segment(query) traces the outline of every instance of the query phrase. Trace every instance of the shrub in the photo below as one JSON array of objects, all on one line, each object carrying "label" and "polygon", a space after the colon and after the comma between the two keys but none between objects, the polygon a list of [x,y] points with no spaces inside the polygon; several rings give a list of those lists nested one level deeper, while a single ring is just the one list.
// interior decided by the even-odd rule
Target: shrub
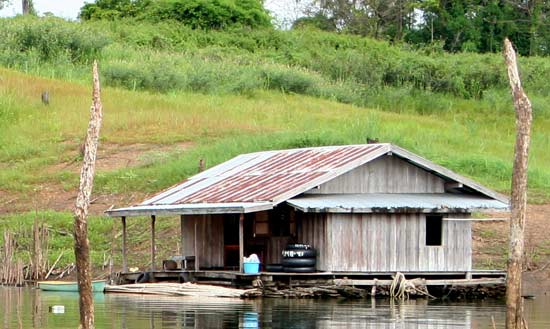
[{"label": "shrub", "polygon": [[4,54],[8,53],[16,57],[26,53],[36,53],[41,61],[46,61],[55,62],[60,58],[66,58],[72,63],[80,63],[87,62],[98,56],[101,51],[110,41],[103,33],[53,17],[39,18],[17,17],[13,19],[6,19],[0,20],[0,39],[3,41],[0,44],[0,49]]},{"label": "shrub", "polygon": [[114,20],[122,18],[137,18],[157,22],[168,20],[175,20],[193,28],[206,29],[223,29],[238,26],[253,28],[266,27],[271,27],[271,19],[260,1],[256,0],[160,0],[156,1],[146,0],[99,0],[94,3],[87,4],[82,7],[79,17],[83,20]]}]

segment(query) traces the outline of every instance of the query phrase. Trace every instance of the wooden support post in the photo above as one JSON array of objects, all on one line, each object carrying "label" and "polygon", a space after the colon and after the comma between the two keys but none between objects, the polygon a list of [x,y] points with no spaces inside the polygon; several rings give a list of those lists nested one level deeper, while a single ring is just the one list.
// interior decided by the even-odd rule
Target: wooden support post
[{"label": "wooden support post", "polygon": [[89,250],[89,243],[87,233],[87,218],[93,184],[95,169],[95,162],[97,154],[97,149],[102,118],[102,105],[100,99],[100,88],[97,61],[93,62],[93,83],[92,104],[90,112],[90,118],[85,141],[83,163],[80,175],[80,179],[79,188],[76,200],[74,215],[74,230],[75,248],[74,248],[76,263],[79,294],[80,328],[85,329],[89,329],[94,328],[94,310],[92,294],[90,259]]},{"label": "wooden support post", "polygon": [[[199,266],[199,260],[198,241],[198,225],[198,217],[194,217],[194,244],[195,264],[195,271],[198,271],[200,267]],[[204,216],[203,214],[203,218],[204,220]]]},{"label": "wooden support post", "polygon": [[127,255],[127,232],[126,217],[123,216],[121,219],[122,223],[122,272],[124,273],[128,272]]},{"label": "wooden support post", "polygon": [[506,329],[519,329],[527,327],[523,314],[523,300],[521,296],[522,269],[524,248],[524,235],[527,201],[527,187],[528,159],[532,119],[532,109],[530,101],[522,88],[517,65],[515,52],[510,41],[506,38],[504,42],[504,56],[507,68],[516,114],[516,129],[517,129],[512,178],[511,199],[510,238],[506,290],[506,303],[507,307],[506,324]]},{"label": "wooden support post", "polygon": [[185,256],[186,255],[185,252],[184,241],[184,215],[181,215],[180,218],[180,252],[181,256]]},{"label": "wooden support post", "polygon": [[241,213],[239,217],[239,271],[243,273],[244,265],[243,267],[244,251],[244,214]]},{"label": "wooden support post", "polygon": [[153,215],[151,217],[151,270],[154,271],[156,270],[155,263],[155,225],[156,217],[157,216]]}]

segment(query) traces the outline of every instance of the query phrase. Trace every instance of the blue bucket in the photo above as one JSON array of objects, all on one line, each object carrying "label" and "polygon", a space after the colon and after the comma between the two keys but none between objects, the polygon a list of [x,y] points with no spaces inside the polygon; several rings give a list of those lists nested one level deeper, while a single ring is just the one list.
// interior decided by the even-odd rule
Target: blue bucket
[{"label": "blue bucket", "polygon": [[244,269],[244,273],[249,274],[255,274],[259,273],[259,267],[260,263],[243,263]]}]

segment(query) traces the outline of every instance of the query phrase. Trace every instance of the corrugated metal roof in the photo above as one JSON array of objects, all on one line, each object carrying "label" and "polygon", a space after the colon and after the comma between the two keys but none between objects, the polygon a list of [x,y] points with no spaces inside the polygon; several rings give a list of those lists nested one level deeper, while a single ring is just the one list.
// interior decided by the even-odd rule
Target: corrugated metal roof
[{"label": "corrugated metal roof", "polygon": [[[298,195],[377,158],[386,154],[392,154],[412,163],[417,166],[451,181],[456,181],[485,196],[507,203],[507,198],[449,170],[408,151],[391,144],[366,144],[358,145],[331,146],[260,152],[240,155],[194,176],[146,200],[137,206],[106,211],[110,216],[119,216],[123,213],[128,216],[158,213],[163,209],[168,213],[176,213],[178,208],[181,213],[189,213],[189,209],[194,209],[192,213],[204,213],[223,212],[226,204],[267,204],[271,207]],[[240,208],[242,213],[246,208]]]},{"label": "corrugated metal roof", "polygon": [[[264,201],[277,203],[327,181],[389,151],[390,144],[368,144],[364,145],[336,146],[261,152],[241,155],[222,164],[190,178],[180,184],[145,201],[140,205],[161,205],[195,203],[259,202]],[[292,195],[292,190],[297,192]]]},{"label": "corrugated metal roof", "polygon": [[170,215],[179,214],[183,215],[204,214],[217,214],[240,213],[246,213],[273,209],[272,203],[268,202],[259,202],[257,203],[234,203],[212,204],[188,204],[166,205],[142,205],[124,208],[120,208],[108,211],[109,216],[133,216],[166,215]]},{"label": "corrugated metal roof", "polygon": [[356,194],[306,195],[302,197],[287,200],[287,203],[303,212],[359,213],[388,212],[407,212],[411,211],[418,212],[466,212],[488,210],[505,211],[509,209],[507,204],[500,201],[480,196],[445,193],[424,194],[420,193],[408,193],[404,194]]}]

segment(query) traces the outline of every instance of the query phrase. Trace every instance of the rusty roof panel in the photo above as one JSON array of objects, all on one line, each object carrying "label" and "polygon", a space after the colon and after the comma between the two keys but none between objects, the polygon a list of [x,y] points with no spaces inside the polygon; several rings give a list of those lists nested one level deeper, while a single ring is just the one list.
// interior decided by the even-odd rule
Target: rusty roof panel
[{"label": "rusty roof panel", "polygon": [[300,149],[260,152],[241,155],[224,163],[199,174],[145,201],[140,205],[199,203],[256,202],[263,201],[272,201],[289,191],[297,189],[312,182],[319,184],[372,159],[369,155],[377,157],[390,150],[390,144],[368,144],[364,145],[334,146]]}]

